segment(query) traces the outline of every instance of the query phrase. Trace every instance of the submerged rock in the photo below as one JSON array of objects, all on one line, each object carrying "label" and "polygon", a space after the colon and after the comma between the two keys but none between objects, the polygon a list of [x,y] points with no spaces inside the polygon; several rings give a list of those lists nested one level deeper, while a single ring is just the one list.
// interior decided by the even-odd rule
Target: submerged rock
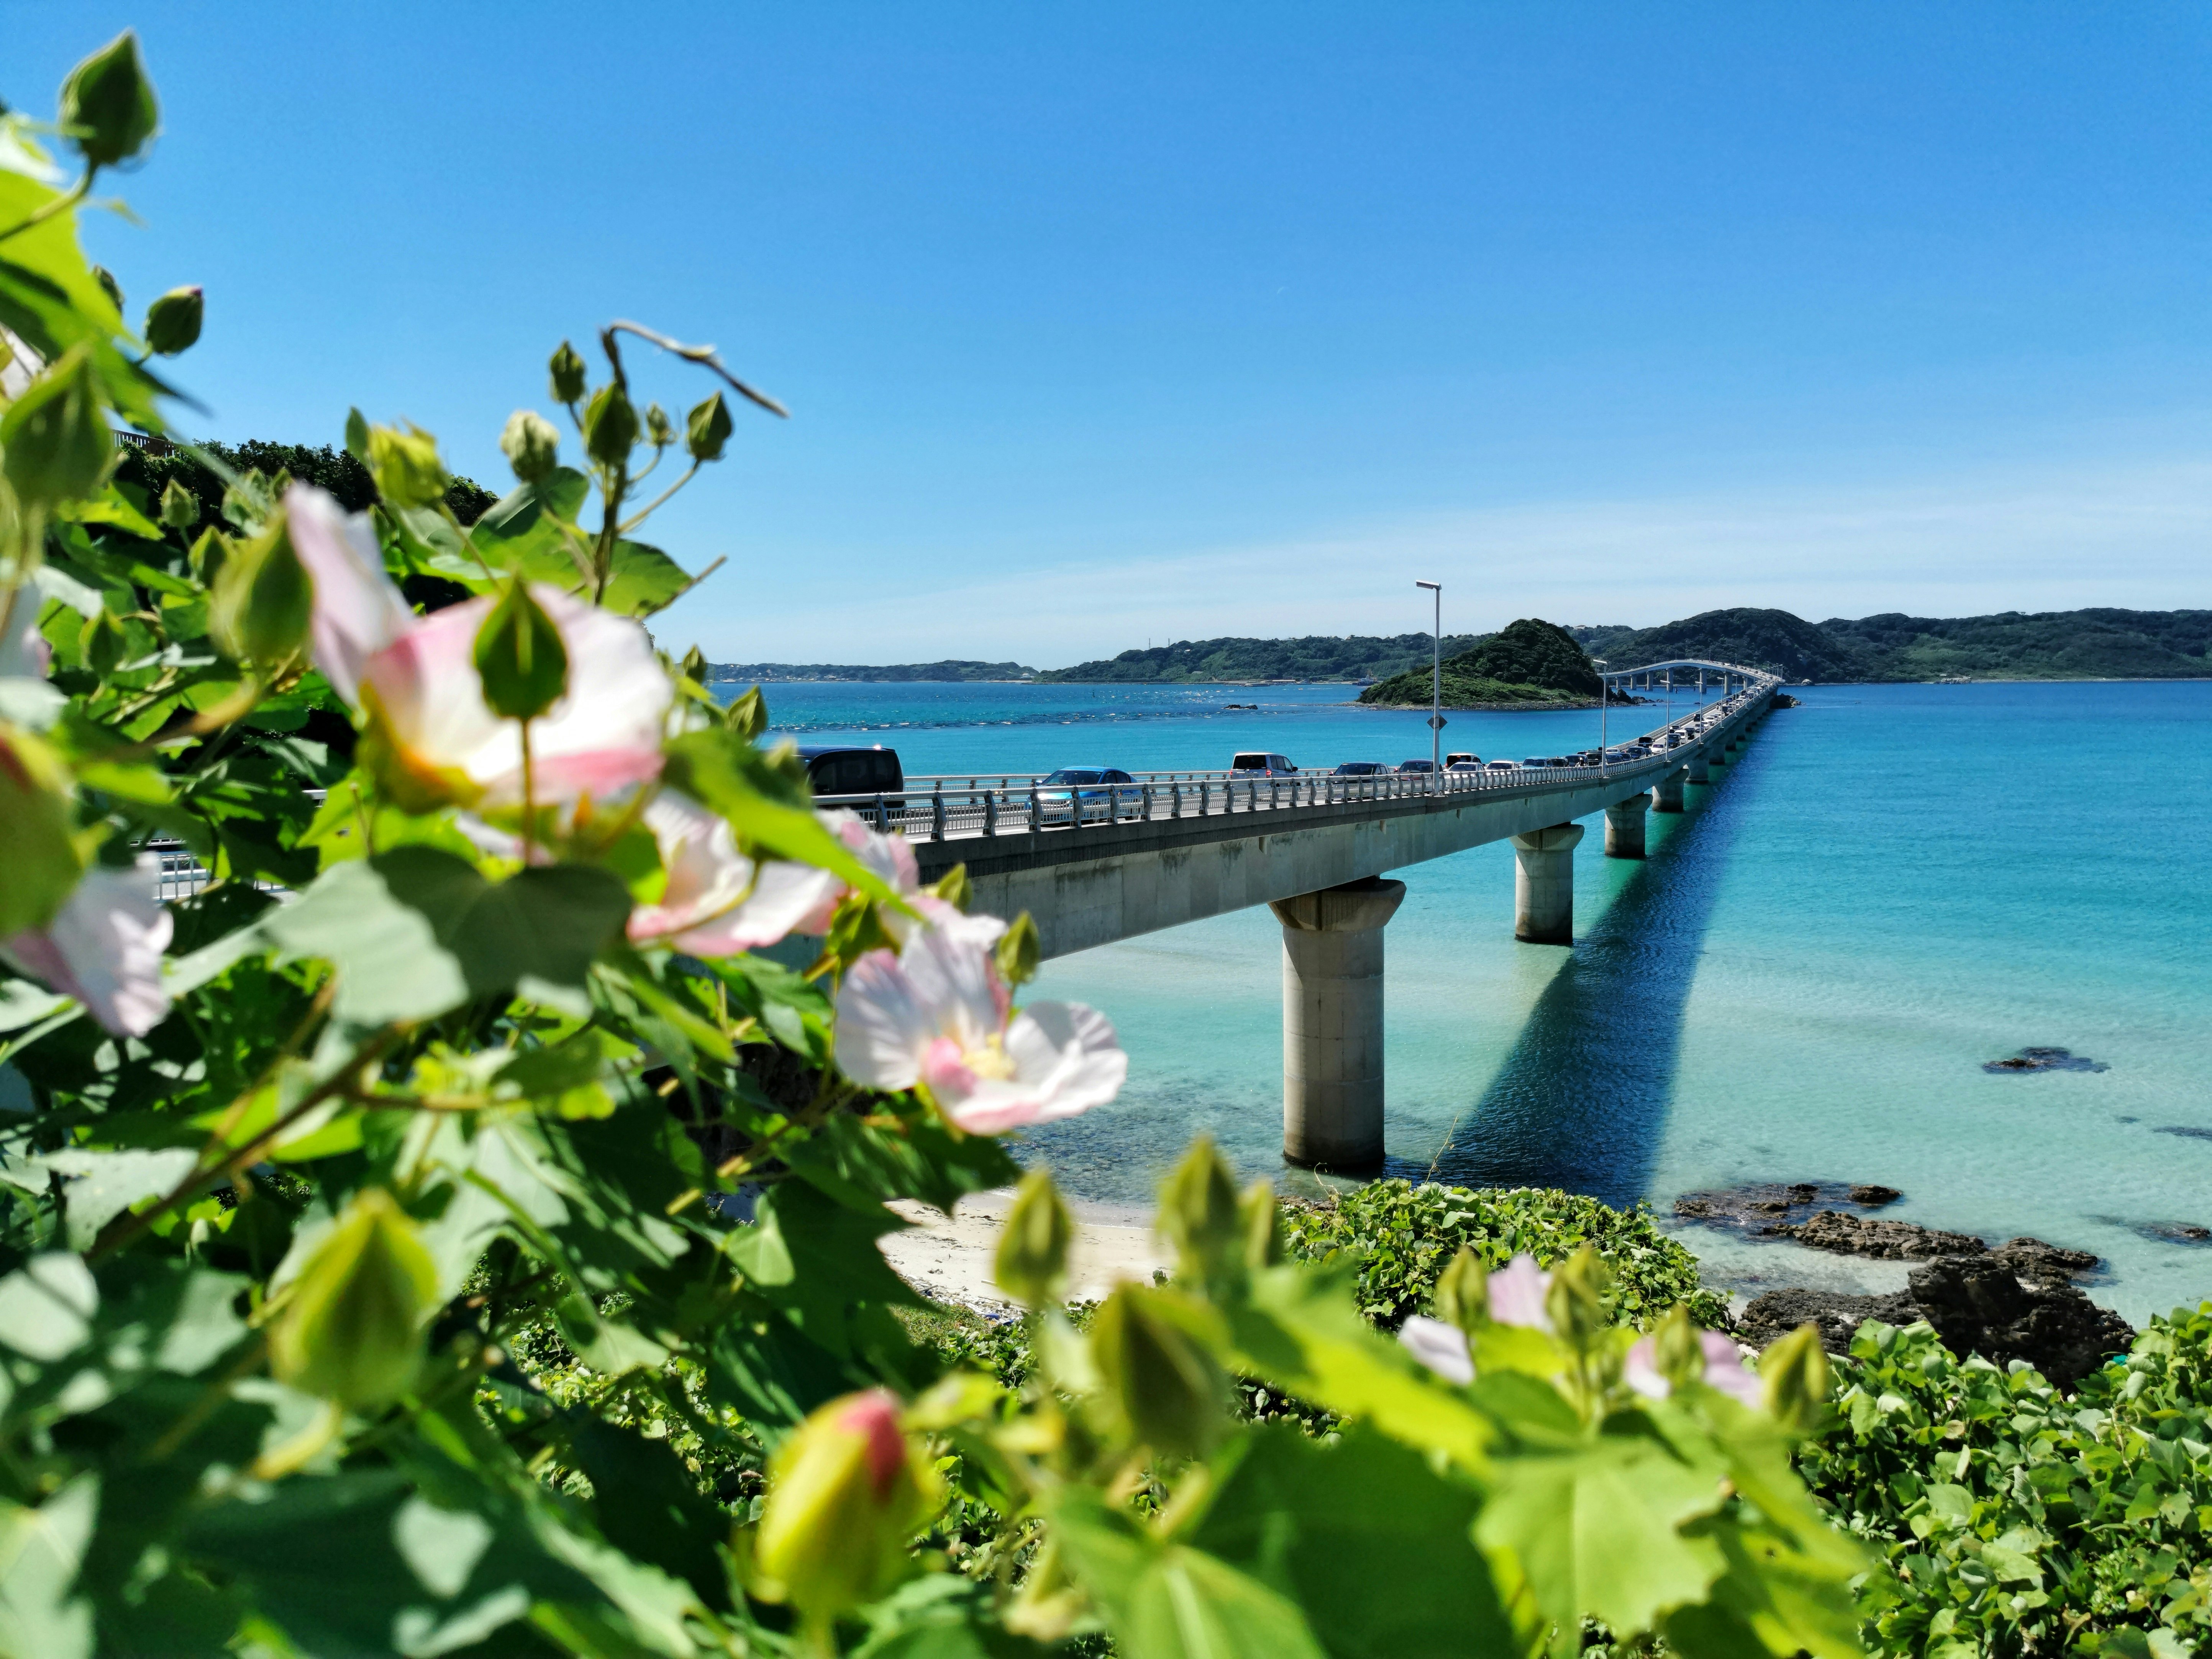
[{"label": "submerged rock", "polygon": [[1972,1236],[1945,1231],[1905,1221],[1867,1218],[1826,1209],[1797,1224],[1784,1224],[1771,1230],[1778,1236],[1790,1237],[1810,1248],[1879,1260],[1914,1261],[1954,1255],[1975,1255],[1988,1249],[1984,1241]]},{"label": "submerged rock", "polygon": [[1906,1291],[1883,1295],[1860,1295],[1792,1287],[1768,1291],[1753,1299],[1738,1317],[1738,1331],[1742,1340],[1761,1349],[1809,1321],[1817,1327],[1824,1349],[1838,1356],[1848,1353],[1850,1340],[1862,1322],[1873,1318],[1892,1325],[1910,1324],[1922,1316]]},{"label": "submerged rock", "polygon": [[1850,1197],[1852,1202],[1869,1207],[1879,1207],[1897,1201],[1904,1195],[1899,1189],[1878,1184],[1861,1184],[1850,1187]]},{"label": "submerged rock", "polygon": [[2185,1138],[2212,1139],[2212,1128],[2192,1126],[2167,1126],[2156,1128],[2155,1133]]},{"label": "submerged rock", "polygon": [[2136,1333],[2120,1316],[2094,1303],[2077,1288],[2062,1280],[2027,1281],[1996,1253],[1979,1257],[1945,1257],[1913,1268],[1906,1294],[1954,1354],[1976,1353],[2001,1366],[2015,1358],[2025,1360],[2055,1384],[2067,1389],[2101,1365],[2108,1356],[2127,1352]]},{"label": "submerged rock", "polygon": [[2193,1224],[2166,1222],[2134,1224],[2131,1229],[2140,1236],[2154,1242],[2198,1244],[2212,1243],[2212,1229]]},{"label": "submerged rock", "polygon": [[1984,1063],[1981,1069],[1992,1073],[2062,1070],[2100,1073],[2109,1069],[2106,1064],[2074,1054],[2064,1048],[2030,1047],[2020,1050],[2015,1055]]},{"label": "submerged rock", "polygon": [[[1673,1208],[1676,1216],[1760,1236],[1775,1234],[1781,1224],[1820,1204],[1877,1206],[1903,1196],[1896,1189],[1881,1186],[1831,1182],[1788,1183],[1754,1183],[1738,1188],[1688,1193],[1677,1197]],[[1862,1197],[1861,1194],[1885,1195],[1881,1197]]]}]

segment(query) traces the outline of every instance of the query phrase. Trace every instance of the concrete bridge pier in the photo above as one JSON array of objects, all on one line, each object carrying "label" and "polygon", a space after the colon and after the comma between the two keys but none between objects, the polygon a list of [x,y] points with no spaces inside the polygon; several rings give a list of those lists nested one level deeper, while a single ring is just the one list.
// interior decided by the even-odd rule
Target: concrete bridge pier
[{"label": "concrete bridge pier", "polygon": [[1605,855],[1610,858],[1639,860],[1646,855],[1646,812],[1651,802],[1648,794],[1639,793],[1606,808]]},{"label": "concrete bridge pier", "polygon": [[1406,895],[1404,882],[1369,878],[1269,903],[1284,930],[1284,1152],[1292,1163],[1343,1170],[1371,1168],[1382,1162],[1384,1091],[1384,927]]},{"label": "concrete bridge pier", "polygon": [[1573,849],[1584,836],[1581,825],[1569,822],[1511,837],[1517,864],[1516,890],[1516,939],[1522,942],[1571,945],[1573,939]]},{"label": "concrete bridge pier", "polygon": [[1679,813],[1684,811],[1684,785],[1689,775],[1685,768],[1668,775],[1658,781],[1650,791],[1649,798],[1653,810],[1664,813]]},{"label": "concrete bridge pier", "polygon": [[1708,786],[1711,781],[1706,757],[1701,753],[1691,762],[1686,769],[1686,783]]}]

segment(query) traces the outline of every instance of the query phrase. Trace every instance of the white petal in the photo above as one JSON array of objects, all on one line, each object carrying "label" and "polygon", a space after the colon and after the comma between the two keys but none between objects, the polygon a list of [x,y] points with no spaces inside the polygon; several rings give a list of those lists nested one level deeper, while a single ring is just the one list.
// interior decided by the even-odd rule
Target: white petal
[{"label": "white petal", "polygon": [[837,994],[835,1058],[847,1078],[866,1087],[903,1091],[919,1080],[921,1056],[939,1034],[933,1009],[890,951],[870,951],[848,971]]},{"label": "white petal", "polygon": [[1468,1338],[1461,1328],[1426,1316],[1414,1316],[1407,1319],[1399,1333],[1400,1340],[1424,1365],[1449,1382],[1463,1386],[1472,1382],[1475,1374]]},{"label": "white petal", "polygon": [[1720,1332],[1701,1333],[1701,1343],[1706,1363],[1703,1381],[1711,1387],[1735,1398],[1747,1406],[1759,1407],[1765,1404],[1764,1382],[1748,1367],[1742,1350],[1734,1340]]},{"label": "white petal", "polygon": [[1545,1304],[1552,1275],[1539,1269],[1533,1256],[1525,1253],[1514,1256],[1506,1267],[1488,1276],[1488,1296],[1490,1316],[1498,1322],[1533,1328],[1549,1333],[1553,1328]]},{"label": "white petal", "polygon": [[900,953],[899,963],[915,987],[917,996],[932,1010],[933,1034],[951,1036],[964,1048],[975,1048],[1003,1030],[1005,1019],[995,969],[988,950],[964,932],[927,926],[915,931]]},{"label": "white petal", "polygon": [[6,954],[47,981],[53,989],[76,997],[102,1027],[115,1035],[143,1036],[165,1018],[170,1004],[160,978],[162,956],[173,933],[173,917],[155,896],[160,860],[149,857],[127,872],[96,867],[88,872],[46,929],[21,933],[7,941]]},{"label": "white petal", "polygon": [[1127,1060],[1108,1019],[1085,1005],[1045,1001],[1030,1005],[1012,1020],[1004,1036],[1005,1053],[1015,1063],[1012,1079],[977,1080],[963,1093],[938,1090],[939,1104],[951,1121],[967,1133],[987,1134],[1074,1115],[1115,1098],[1127,1079]]},{"label": "white petal", "polygon": [[1656,1368],[1656,1341],[1647,1335],[1632,1346],[1624,1361],[1623,1379],[1628,1387],[1636,1393],[1654,1399],[1666,1399],[1671,1393],[1671,1383]]},{"label": "white petal", "polygon": [[[0,678],[45,678],[51,664],[51,648],[38,627],[40,600],[35,588],[19,589],[14,614],[5,635],[0,635]],[[0,596],[0,604],[4,604],[4,596]]]},{"label": "white petal", "polygon": [[388,576],[368,514],[347,516],[334,498],[316,486],[295,483],[284,498],[290,537],[295,550],[313,582],[314,596],[310,626],[310,647],[316,665],[342,696],[352,702],[368,658],[398,639],[416,623],[410,608]]},{"label": "white petal", "polygon": [[569,659],[568,691],[532,727],[532,755],[540,799],[568,800],[586,793],[599,798],[659,775],[665,718],[674,688],[655,656],[649,636],[640,624],[545,586],[532,584],[530,592],[558,628]]}]

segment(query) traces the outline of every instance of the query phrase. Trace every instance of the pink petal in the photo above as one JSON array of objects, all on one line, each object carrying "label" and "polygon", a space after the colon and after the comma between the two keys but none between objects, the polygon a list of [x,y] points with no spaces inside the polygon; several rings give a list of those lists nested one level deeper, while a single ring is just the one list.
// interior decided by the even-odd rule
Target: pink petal
[{"label": "pink petal", "polygon": [[1706,1364],[1703,1380],[1711,1387],[1755,1408],[1764,1404],[1764,1386],[1760,1378],[1748,1368],[1741,1347],[1731,1339],[1718,1332],[1703,1332],[1700,1338]]},{"label": "pink petal", "polygon": [[161,961],[174,926],[170,913],[155,896],[160,868],[159,859],[143,857],[131,872],[94,867],[85,874],[48,927],[17,933],[0,951],[57,991],[76,997],[102,1027],[116,1036],[142,1036],[162,1021],[170,1000],[161,982]]},{"label": "pink petal", "polygon": [[1636,1393],[1654,1399],[1665,1399],[1672,1393],[1671,1383],[1656,1368],[1656,1343],[1653,1338],[1647,1336],[1639,1340],[1630,1350],[1625,1359],[1623,1378],[1628,1387]]},{"label": "pink petal", "polygon": [[1549,1333],[1553,1328],[1545,1305],[1551,1276],[1539,1268],[1532,1255],[1525,1253],[1514,1257],[1506,1267],[1488,1276],[1488,1297],[1491,1317],[1498,1322],[1532,1328]]},{"label": "pink petal", "polygon": [[965,1132],[984,1135],[1073,1115],[1115,1098],[1127,1079],[1127,1060],[1108,1019],[1085,1006],[1047,1001],[1031,1005],[1015,1018],[1004,1035],[1004,1049],[1015,1068],[1011,1079],[978,1079],[963,1091],[932,1085],[932,1092],[949,1120]]},{"label": "pink petal", "polygon": [[316,486],[295,483],[287,490],[285,503],[290,540],[313,584],[314,595],[309,629],[311,653],[317,667],[343,698],[353,702],[368,659],[414,628],[417,619],[387,574],[367,514],[347,516],[334,498]]},{"label": "pink petal", "polygon": [[1467,1334],[1458,1328],[1429,1317],[1414,1316],[1407,1319],[1398,1334],[1401,1341],[1425,1367],[1450,1383],[1462,1386],[1473,1382],[1475,1373]]},{"label": "pink petal", "polygon": [[905,1090],[919,1080],[921,1057],[941,1034],[930,1007],[896,958],[888,950],[868,952],[847,972],[836,1000],[835,1059],[846,1077],[864,1086],[886,1090]]}]

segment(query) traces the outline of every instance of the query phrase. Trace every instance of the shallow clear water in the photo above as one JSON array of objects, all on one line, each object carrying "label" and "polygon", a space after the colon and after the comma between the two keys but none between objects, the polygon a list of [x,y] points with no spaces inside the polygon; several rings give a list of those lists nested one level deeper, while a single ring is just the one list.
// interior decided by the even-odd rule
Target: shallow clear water
[{"label": "shallow clear water", "polygon": [[[1651,855],[1641,864],[1604,860],[1595,821],[1577,860],[1577,944],[1571,951],[1512,941],[1512,854],[1503,843],[1397,871],[1410,891],[1388,934],[1390,1171],[1480,1184],[1563,1184],[1620,1203],[1748,1181],[1869,1180],[1905,1189],[1892,1215],[1995,1237],[2026,1233],[2100,1253],[2111,1267],[2090,1291],[2131,1318],[2212,1293],[2212,1248],[2154,1241],[2137,1227],[2212,1218],[2212,897],[2195,832],[2212,817],[2212,684],[1815,687],[1759,726],[1747,750],[1678,817],[1651,816]],[[1100,1202],[1142,1202],[1193,1133],[1209,1129],[1243,1169],[1310,1182],[1279,1164],[1279,932],[1261,908],[1048,963],[1036,993],[1091,1002],[1115,1019],[1133,1063],[1121,1101],[1030,1139],[1074,1193]],[[1427,754],[1423,715],[1357,709],[1334,687],[812,686],[769,687],[778,721],[811,733],[857,728],[899,750],[908,772],[1026,769],[1091,762],[1146,769],[1222,765],[1237,747],[1279,749],[1304,766]],[[1688,1229],[1682,1235],[1723,1281],[1895,1287],[1899,1271]],[[1514,757],[1596,743],[1596,712],[1453,716],[1446,746]],[[1988,1075],[1981,1065],[2029,1045],[2062,1046],[2108,1065],[2106,1071]],[[1261,702],[1258,714],[1219,712],[1228,701]]]}]

